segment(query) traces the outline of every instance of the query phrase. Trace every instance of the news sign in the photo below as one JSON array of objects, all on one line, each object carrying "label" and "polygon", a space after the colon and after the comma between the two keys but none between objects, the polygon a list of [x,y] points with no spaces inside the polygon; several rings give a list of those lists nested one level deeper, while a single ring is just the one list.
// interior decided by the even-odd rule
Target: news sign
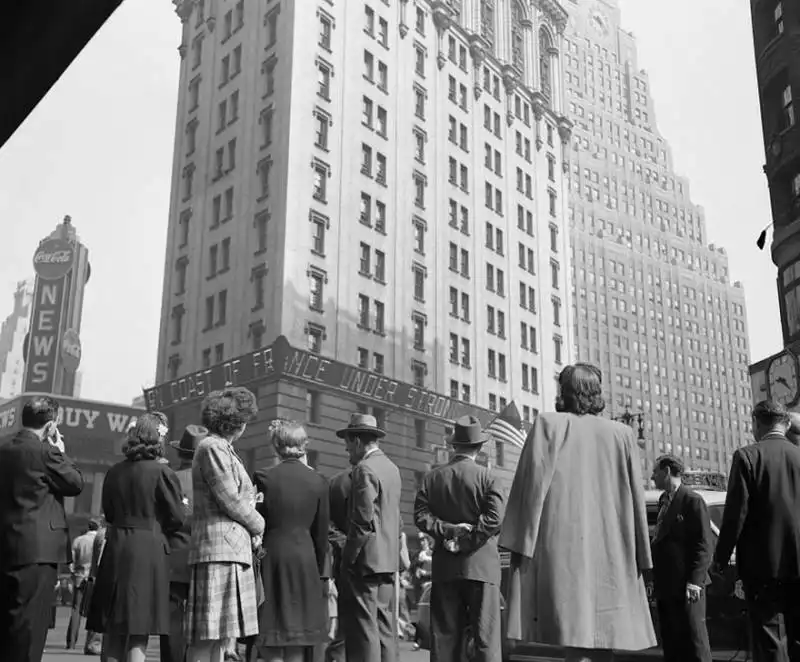
[{"label": "news sign", "polygon": [[65,278],[58,280],[45,280],[37,278],[29,333],[27,341],[24,390],[28,392],[51,393],[55,391],[58,359],[61,350],[59,341],[62,315],[66,287]]},{"label": "news sign", "polygon": [[472,406],[428,390],[306,351],[292,347],[285,336],[281,336],[270,346],[143,391],[148,410],[162,410],[178,404],[202,398],[212,391],[233,386],[245,386],[256,381],[285,377],[312,385],[326,386],[348,397],[354,396],[371,401],[379,406],[386,405],[429,416],[450,420],[475,411]]}]

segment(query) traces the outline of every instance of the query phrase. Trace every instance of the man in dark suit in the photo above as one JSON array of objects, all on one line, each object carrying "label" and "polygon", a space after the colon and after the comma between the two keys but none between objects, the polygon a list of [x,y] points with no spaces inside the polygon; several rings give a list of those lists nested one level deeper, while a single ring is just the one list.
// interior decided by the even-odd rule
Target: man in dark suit
[{"label": "man in dark suit", "polygon": [[434,469],[426,475],[416,497],[414,510],[416,526],[435,540],[432,563],[431,616],[431,662],[460,662],[467,659],[465,628],[470,628],[474,645],[471,659],[477,662],[500,662],[502,655],[501,624],[501,569],[497,541],[504,515],[505,497],[498,480],[489,469],[476,463],[476,458],[482,446],[491,437],[482,431],[480,422],[474,416],[465,416],[458,419],[448,443],[454,447],[455,453],[448,464]]},{"label": "man in dark suit", "polygon": [[[189,548],[191,537],[190,517],[187,517],[183,527],[170,537],[170,634],[161,636],[160,648],[161,654],[161,662],[184,662],[188,649],[187,643],[183,632],[183,619],[185,612],[191,578],[191,569],[188,563]],[[197,444],[209,434],[205,427],[190,424],[184,431],[180,440],[169,443],[177,451],[178,463],[176,474],[181,485],[184,505],[189,516],[192,509],[192,461]]]},{"label": "man in dark suit", "polygon": [[723,519],[715,554],[717,568],[727,566],[735,546],[737,570],[743,585],[752,634],[752,650],[754,662],[780,662],[800,660],[800,448],[787,440],[786,434],[790,424],[786,409],[777,402],[766,400],[757,404],[753,411],[754,434],[757,443],[737,449],[733,455]]},{"label": "man in dark suit", "polygon": [[0,446],[0,657],[3,662],[40,662],[45,647],[54,587],[57,582],[59,564],[71,562],[71,546],[63,498],[80,495],[84,484],[83,477],[75,465],[64,453],[64,444],[57,426],[59,405],[52,397],[36,396],[24,404],[22,412],[22,430],[9,442]]},{"label": "man in dark suit", "polygon": [[347,662],[397,662],[399,653],[397,642],[397,628],[392,616],[392,607],[396,577],[399,566],[401,528],[400,503],[402,486],[399,469],[378,446],[378,442],[385,434],[378,426],[374,416],[358,413],[352,415],[348,427],[338,431],[337,436],[345,439],[352,469],[347,538],[342,551],[341,574],[344,578],[340,587],[341,621],[345,642]]},{"label": "man in dark suit", "polygon": [[659,514],[651,545],[653,564],[652,574],[665,662],[712,662],[706,622],[706,587],[711,583],[708,571],[711,565],[713,544],[708,510],[705,501],[696,493],[682,485],[683,464],[677,457],[663,456],[656,460],[652,478],[657,488],[663,490],[659,503]]}]

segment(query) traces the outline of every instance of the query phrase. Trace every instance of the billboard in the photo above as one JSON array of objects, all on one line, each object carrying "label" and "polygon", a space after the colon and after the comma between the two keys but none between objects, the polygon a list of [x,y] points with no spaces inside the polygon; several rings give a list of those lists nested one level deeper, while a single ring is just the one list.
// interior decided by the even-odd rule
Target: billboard
[{"label": "billboard", "polygon": [[30,329],[27,337],[25,375],[23,383],[24,390],[29,392],[50,393],[55,391],[58,358],[61,350],[60,343],[61,322],[64,303],[66,278],[62,277],[58,280],[45,280],[37,278],[32,310]]}]

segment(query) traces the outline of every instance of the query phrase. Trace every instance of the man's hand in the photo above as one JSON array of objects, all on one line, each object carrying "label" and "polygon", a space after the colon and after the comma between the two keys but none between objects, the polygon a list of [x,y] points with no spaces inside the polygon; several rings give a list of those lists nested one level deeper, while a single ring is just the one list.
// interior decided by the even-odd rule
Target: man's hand
[{"label": "man's hand", "polygon": [[331,617],[329,620],[329,624],[328,637],[330,640],[334,640],[337,632],[338,626],[338,617]]},{"label": "man's hand", "polygon": [[262,537],[261,535],[257,535],[252,537],[252,546],[253,550],[256,550],[261,547],[262,543]]},{"label": "man's hand", "polygon": [[65,446],[63,437],[59,429],[55,426],[54,432],[48,441],[55,447],[59,449],[63,453],[65,453]]},{"label": "man's hand", "polygon": [[466,523],[459,523],[454,525],[455,529],[455,534],[458,536],[473,532],[474,527],[472,524]]},{"label": "man's hand", "polygon": [[686,584],[686,598],[688,603],[694,603],[698,601],[700,597],[702,592],[702,588],[698,586],[691,584]]}]

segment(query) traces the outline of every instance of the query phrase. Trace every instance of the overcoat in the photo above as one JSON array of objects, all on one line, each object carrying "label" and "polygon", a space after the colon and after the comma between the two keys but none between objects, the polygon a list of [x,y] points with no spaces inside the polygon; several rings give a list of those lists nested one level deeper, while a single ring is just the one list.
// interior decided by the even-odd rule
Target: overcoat
[{"label": "overcoat", "polygon": [[642,650],[656,645],[642,572],[652,568],[649,536],[639,455],[631,427],[596,416],[548,412],[537,417],[523,448],[510,492],[499,544],[524,562],[512,564],[508,604],[508,638],[567,647],[595,649]]}]

